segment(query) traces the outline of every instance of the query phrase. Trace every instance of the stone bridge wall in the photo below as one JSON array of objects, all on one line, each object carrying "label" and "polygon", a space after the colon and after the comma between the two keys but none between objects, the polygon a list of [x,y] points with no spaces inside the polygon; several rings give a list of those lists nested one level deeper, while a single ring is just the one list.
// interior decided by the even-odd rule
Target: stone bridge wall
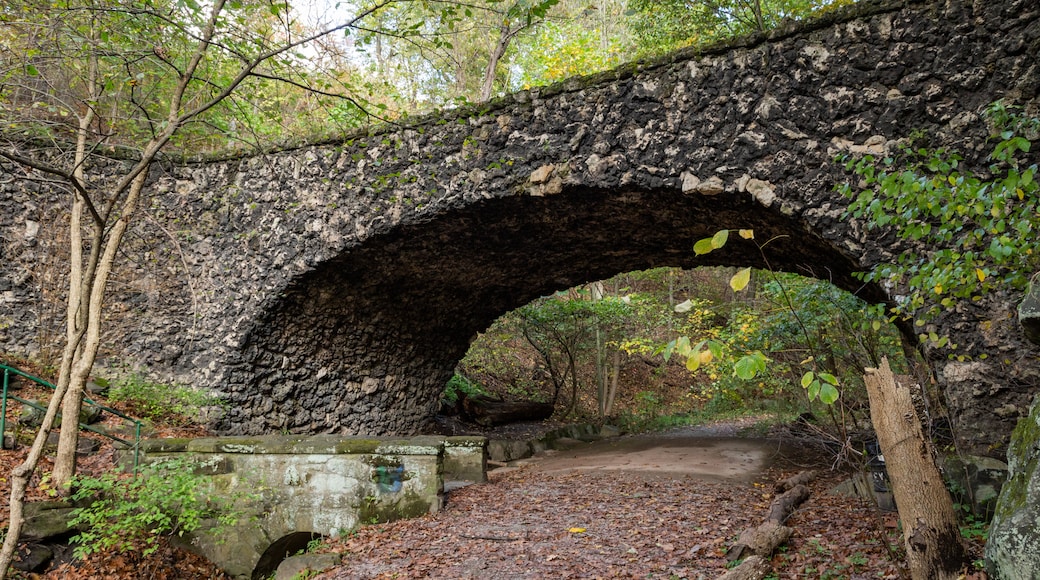
[{"label": "stone bridge wall", "polygon": [[[148,202],[113,288],[111,351],[156,375],[222,391],[233,406],[218,426],[229,433],[415,433],[434,411],[437,395],[474,335],[503,313],[553,290],[631,270],[660,266],[763,265],[757,247],[741,240],[700,259],[692,253],[693,242],[722,228],[754,228],[759,239],[778,238],[765,251],[773,267],[826,279],[873,302],[889,298],[882,289],[858,284],[850,274],[903,252],[890,234],[865,231],[862,223],[840,219],[845,202],[832,187],[847,178],[832,159],[842,152],[884,152],[916,130],[968,151],[967,165],[984,166],[988,132],[978,113],[998,97],[1037,111],[1040,18],[1034,1],[864,2],[826,19],[721,46],[509,96],[482,109],[460,111],[327,144],[221,161],[163,163],[153,170]],[[1010,304],[998,299],[949,312],[935,330],[950,333],[966,360],[948,361],[947,352],[930,353],[966,450],[1000,455],[1011,429],[1040,384],[1037,348],[1023,343]],[[30,353],[46,344],[60,301],[60,197],[36,186],[5,180],[0,183],[0,349]]]}]

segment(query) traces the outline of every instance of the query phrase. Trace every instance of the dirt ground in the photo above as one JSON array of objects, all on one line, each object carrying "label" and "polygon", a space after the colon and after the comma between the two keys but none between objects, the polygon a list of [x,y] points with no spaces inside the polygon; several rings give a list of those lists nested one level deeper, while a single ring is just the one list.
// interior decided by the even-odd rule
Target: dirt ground
[{"label": "dirt ground", "polygon": [[533,459],[516,462],[521,465],[527,464],[536,470],[548,473],[580,471],[636,472],[648,475],[684,475],[711,480],[734,480],[749,482],[762,474],[781,453],[780,442],[764,439],[735,437],[739,425],[732,424],[725,427],[720,426],[679,428],[662,433],[633,435],[587,444],[578,444],[568,450],[550,450]]}]

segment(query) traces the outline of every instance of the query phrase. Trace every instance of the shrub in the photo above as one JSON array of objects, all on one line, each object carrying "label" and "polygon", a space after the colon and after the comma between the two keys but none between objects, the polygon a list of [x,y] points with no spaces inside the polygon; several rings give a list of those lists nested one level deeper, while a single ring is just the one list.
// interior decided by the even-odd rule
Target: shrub
[{"label": "shrub", "polygon": [[148,556],[159,548],[158,541],[163,536],[179,536],[199,529],[207,518],[216,521],[214,533],[237,522],[239,512],[232,507],[235,498],[212,499],[205,496],[205,477],[195,474],[194,465],[184,460],[163,460],[144,466],[136,477],[121,473],[106,473],[98,477],[80,476],[74,478],[72,500],[79,502],[91,501],[90,506],[73,509],[70,525],[84,530],[71,540],[75,544],[74,555],[81,559],[93,553],[114,550],[118,552],[138,551],[143,544],[142,555]]},{"label": "shrub", "polygon": [[448,382],[441,396],[442,400],[451,405],[455,404],[461,394],[470,397],[477,395],[488,395],[489,393],[478,383],[472,381],[463,375],[456,373]]}]

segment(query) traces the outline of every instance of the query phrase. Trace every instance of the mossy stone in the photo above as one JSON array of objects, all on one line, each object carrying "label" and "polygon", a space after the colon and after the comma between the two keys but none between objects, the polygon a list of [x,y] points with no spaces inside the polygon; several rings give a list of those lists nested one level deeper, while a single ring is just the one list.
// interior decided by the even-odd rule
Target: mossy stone
[{"label": "mossy stone", "polygon": [[1013,432],[1008,454],[1009,478],[1003,487],[998,501],[985,552],[987,569],[994,580],[1016,580],[1022,578],[1032,578],[1035,571],[1040,569],[1040,528],[1037,524],[1040,519],[1040,472],[1037,468],[1040,463],[1040,395],[1033,402],[1029,415],[1021,419]]}]

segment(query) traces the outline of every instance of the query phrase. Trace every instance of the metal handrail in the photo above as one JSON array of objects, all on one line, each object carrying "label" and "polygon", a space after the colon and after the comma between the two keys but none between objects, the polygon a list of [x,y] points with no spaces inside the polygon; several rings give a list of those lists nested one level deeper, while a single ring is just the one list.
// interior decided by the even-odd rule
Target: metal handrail
[{"label": "metal handrail", "polygon": [[[134,450],[133,471],[137,473],[139,462],[142,422],[115,409],[100,404],[85,396],[83,402],[130,422],[134,425],[134,438],[132,442],[110,434],[100,429],[84,423],[78,423],[80,429],[92,432],[127,446]],[[9,394],[9,381],[12,374],[20,376],[56,391],[56,386],[43,379],[29,374],[16,368],[0,363],[0,367],[3,371],[2,398],[0,405],[0,438],[6,434],[6,423],[7,401],[10,398],[41,411],[47,411],[45,407],[33,401],[28,400]]]}]

